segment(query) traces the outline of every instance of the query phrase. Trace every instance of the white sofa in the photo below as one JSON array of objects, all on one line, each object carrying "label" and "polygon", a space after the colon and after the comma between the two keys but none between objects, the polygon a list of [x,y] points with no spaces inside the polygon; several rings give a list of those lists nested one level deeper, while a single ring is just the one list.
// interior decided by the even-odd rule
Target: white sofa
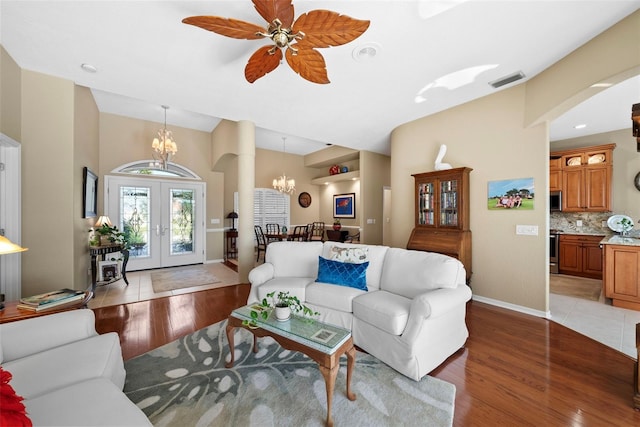
[{"label": "white sofa", "polygon": [[[334,242],[275,242],[268,245],[264,263],[253,269],[248,276],[251,286],[248,304],[261,301],[270,292],[288,291],[320,314],[321,321],[350,329],[356,345],[411,379],[418,381],[463,346],[468,336],[468,330],[465,323],[466,303],[471,297],[471,291],[465,282],[465,270],[463,264],[455,258],[440,254],[374,245],[349,244]],[[367,291],[345,286],[315,282],[318,276],[319,256],[329,260],[346,249],[358,254],[368,264],[366,271]]]},{"label": "white sofa", "polygon": [[98,335],[95,329],[95,317],[93,311],[88,309],[79,309],[0,325],[0,365],[12,375],[11,385],[19,396],[23,396],[27,414],[34,426],[152,426],[147,417],[122,391],[126,377],[118,334],[112,333]]}]

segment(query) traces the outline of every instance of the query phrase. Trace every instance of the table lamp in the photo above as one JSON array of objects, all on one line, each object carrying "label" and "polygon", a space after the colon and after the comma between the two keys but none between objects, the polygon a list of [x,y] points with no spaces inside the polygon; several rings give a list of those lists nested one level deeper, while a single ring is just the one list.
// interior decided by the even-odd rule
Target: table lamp
[{"label": "table lamp", "polygon": [[[29,249],[27,248],[23,248],[19,245],[15,244],[5,237],[0,234],[0,255],[10,254],[14,253],[23,252]],[[0,294],[0,310],[4,309],[4,294]]]},{"label": "table lamp", "polygon": [[228,219],[232,219],[232,227],[231,231],[235,231],[235,219],[239,218],[238,217],[238,215],[235,211],[231,211],[227,216]]}]

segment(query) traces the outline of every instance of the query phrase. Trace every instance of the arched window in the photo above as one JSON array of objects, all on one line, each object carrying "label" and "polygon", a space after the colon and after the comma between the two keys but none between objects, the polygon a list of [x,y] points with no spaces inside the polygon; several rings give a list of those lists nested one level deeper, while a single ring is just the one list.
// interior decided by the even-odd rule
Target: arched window
[{"label": "arched window", "polygon": [[152,160],[143,160],[134,162],[119,166],[112,171],[114,173],[123,173],[135,175],[145,175],[159,177],[165,177],[184,178],[200,180],[202,179],[192,171],[185,167],[169,161],[167,170],[162,169],[158,164]]}]

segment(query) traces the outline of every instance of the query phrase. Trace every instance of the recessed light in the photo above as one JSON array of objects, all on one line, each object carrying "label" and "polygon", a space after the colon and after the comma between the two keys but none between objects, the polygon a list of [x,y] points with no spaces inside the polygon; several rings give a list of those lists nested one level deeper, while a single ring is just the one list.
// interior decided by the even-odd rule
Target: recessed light
[{"label": "recessed light", "polygon": [[90,64],[86,63],[82,63],[81,66],[82,69],[87,72],[91,73],[95,73],[97,72],[97,68],[94,66]]},{"label": "recessed light", "polygon": [[381,50],[381,46],[377,43],[367,43],[357,47],[353,50],[352,55],[355,60],[359,62],[368,62],[374,59],[380,54]]},{"label": "recessed light", "polygon": [[575,125],[574,128],[575,129],[581,129],[586,128],[587,125],[585,124],[577,124],[579,125]]}]

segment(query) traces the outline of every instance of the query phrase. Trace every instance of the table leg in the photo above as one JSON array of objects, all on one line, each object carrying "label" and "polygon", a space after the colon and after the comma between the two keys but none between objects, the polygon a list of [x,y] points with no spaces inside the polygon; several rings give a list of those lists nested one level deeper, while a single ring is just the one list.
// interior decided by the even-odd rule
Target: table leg
[{"label": "table leg", "polygon": [[128,287],[129,283],[126,276],[126,268],[129,258],[129,250],[127,249],[123,249],[125,250],[122,250],[123,257],[122,270],[122,277]]},{"label": "table leg", "polygon": [[229,368],[233,367],[234,363],[235,350],[234,341],[234,334],[235,326],[231,325],[228,323],[226,327],[226,333],[229,345],[230,357],[230,361],[225,364],[225,368]]},{"label": "table leg", "polygon": [[339,367],[339,363],[330,368],[323,366],[318,366],[325,380],[326,391],[327,395],[327,412],[326,427],[333,427],[333,422],[331,410],[332,408],[332,399],[335,386],[335,383]]},{"label": "table leg", "polygon": [[356,352],[355,347],[352,347],[346,352],[347,356],[347,379],[346,385],[347,391],[346,391],[348,399],[352,401],[356,400],[356,395],[352,392],[351,387],[351,380],[353,369],[355,365],[355,358]]},{"label": "table leg", "polygon": [[91,254],[91,265],[92,285],[92,293],[95,297],[95,293],[97,281],[97,268],[96,255]]}]

